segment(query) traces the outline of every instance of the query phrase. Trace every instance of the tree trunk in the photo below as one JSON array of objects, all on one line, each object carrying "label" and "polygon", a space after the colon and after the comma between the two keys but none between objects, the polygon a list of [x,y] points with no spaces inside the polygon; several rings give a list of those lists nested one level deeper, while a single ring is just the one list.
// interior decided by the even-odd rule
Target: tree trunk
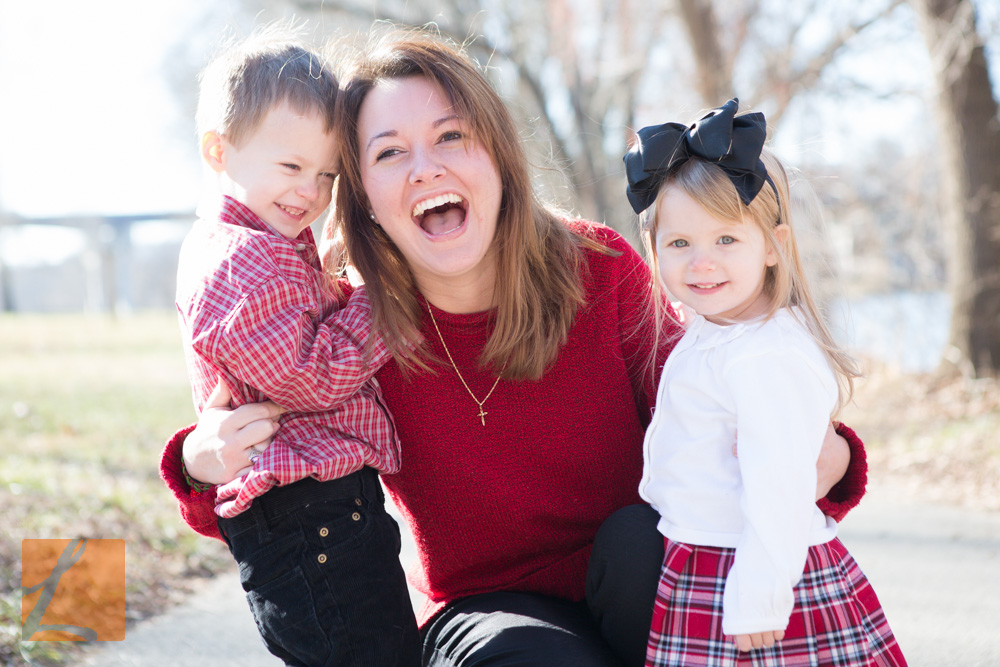
[{"label": "tree trunk", "polygon": [[993,96],[983,44],[975,29],[974,8],[970,0],[911,0],[920,19],[921,29],[930,52],[937,90],[937,115],[939,124],[945,198],[943,212],[950,239],[948,271],[953,310],[949,338],[949,349],[941,365],[946,369],[950,364],[975,377],[995,376],[1000,368],[1000,159],[1000,122],[997,103]]}]

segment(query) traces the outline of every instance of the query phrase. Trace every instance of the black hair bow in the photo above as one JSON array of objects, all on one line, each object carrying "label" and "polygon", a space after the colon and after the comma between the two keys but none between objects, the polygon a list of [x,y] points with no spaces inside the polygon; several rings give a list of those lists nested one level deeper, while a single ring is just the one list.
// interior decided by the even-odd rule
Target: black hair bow
[{"label": "black hair bow", "polygon": [[739,99],[733,98],[721,107],[713,110],[689,127],[674,122],[646,127],[638,131],[636,142],[623,158],[628,182],[626,193],[629,201],[636,213],[641,213],[655,201],[660,185],[671,171],[693,157],[718,164],[730,178],[744,204],[749,205],[766,182],[772,183],[760,158],[766,135],[766,123],[763,113],[752,113],[736,117]]}]

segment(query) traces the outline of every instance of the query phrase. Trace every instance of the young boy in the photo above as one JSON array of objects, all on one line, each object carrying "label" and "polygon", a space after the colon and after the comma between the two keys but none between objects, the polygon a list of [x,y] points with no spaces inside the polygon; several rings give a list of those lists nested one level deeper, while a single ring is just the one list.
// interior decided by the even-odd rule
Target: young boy
[{"label": "young boy", "polygon": [[361,287],[341,310],[336,286],[322,271],[310,226],[330,205],[336,166],[336,138],[331,132],[338,81],[317,55],[289,40],[261,32],[213,61],[202,75],[198,119],[202,155],[215,184],[181,250],[176,299],[196,409],[200,412],[219,377],[228,385],[234,406],[270,399],[289,409],[271,445],[261,453],[248,449],[249,473],[215,490],[219,530],[239,564],[242,583],[267,649],[290,665],[419,665],[419,638],[400,563],[398,529],[386,511],[377,473],[399,471],[399,443],[373,374],[389,356],[381,340],[372,341],[369,303]]}]

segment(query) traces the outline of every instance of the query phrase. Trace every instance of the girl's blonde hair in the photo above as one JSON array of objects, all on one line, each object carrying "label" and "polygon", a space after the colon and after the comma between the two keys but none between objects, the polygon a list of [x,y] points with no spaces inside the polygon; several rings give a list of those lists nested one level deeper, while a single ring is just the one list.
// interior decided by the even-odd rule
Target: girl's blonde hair
[{"label": "girl's blonde hair", "polygon": [[504,103],[475,64],[464,52],[423,31],[395,28],[374,41],[346,73],[338,99],[336,121],[342,148],[334,222],[342,231],[347,255],[366,283],[376,329],[382,332],[395,359],[406,369],[428,369],[428,351],[410,352],[405,341],[418,340],[422,311],[413,274],[398,247],[369,216],[370,205],[361,180],[358,126],[360,111],[367,94],[382,81],[420,76],[440,87],[472,131],[472,139],[481,142],[501,176],[502,196],[493,244],[497,259],[495,327],[479,358],[478,364],[507,379],[539,379],[555,359],[567,336],[578,309],[586,302],[582,278],[582,248],[611,252],[595,241],[572,233],[563,222],[541,204],[533,190],[529,166],[515,122]]},{"label": "girl's blonde hair", "polygon": [[[744,205],[731,180],[718,165],[698,159],[689,159],[666,177],[660,186],[655,202],[640,215],[643,242],[654,266],[654,275],[659,275],[655,240],[657,211],[667,187],[676,187],[693,199],[715,218],[754,224],[760,229],[768,246],[778,258],[775,266],[766,267],[763,288],[768,301],[767,319],[786,307],[807,329],[826,356],[838,380],[839,398],[835,413],[845,406],[853,396],[854,380],[861,375],[857,362],[834,340],[808,284],[791,220],[789,183],[786,171],[780,161],[765,147],[760,156],[774,187],[766,183],[749,205]],[[659,298],[654,299],[654,305],[666,303],[660,281],[654,279],[654,290]],[[654,316],[659,324],[674,314],[662,307],[657,307]],[[775,233],[778,225],[786,225],[789,230],[783,244]]]}]

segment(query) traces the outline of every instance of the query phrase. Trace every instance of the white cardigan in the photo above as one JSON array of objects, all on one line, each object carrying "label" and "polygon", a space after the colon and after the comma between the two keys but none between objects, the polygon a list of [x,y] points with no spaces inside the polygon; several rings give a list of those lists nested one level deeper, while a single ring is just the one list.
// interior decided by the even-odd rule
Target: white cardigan
[{"label": "white cardigan", "polygon": [[[658,529],[666,538],[686,544],[736,548],[735,560],[727,578],[723,606],[723,631],[731,636],[785,628],[794,603],[792,590],[801,578],[809,546],[825,543],[836,536],[836,522],[822,514],[815,504],[817,458],[838,396],[837,382],[825,356],[808,332],[788,310],[781,310],[770,320],[719,326],[697,315],[667,360],[658,389],[656,409],[644,440],[644,468],[639,494],[661,514]],[[738,444],[738,457],[732,456],[733,443]]]}]

